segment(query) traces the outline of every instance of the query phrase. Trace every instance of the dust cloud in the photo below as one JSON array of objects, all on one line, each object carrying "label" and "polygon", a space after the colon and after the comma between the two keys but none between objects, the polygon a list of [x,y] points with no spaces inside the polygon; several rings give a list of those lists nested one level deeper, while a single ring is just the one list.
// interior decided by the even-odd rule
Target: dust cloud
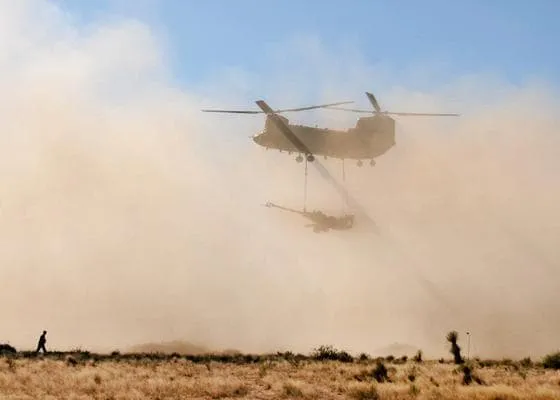
[{"label": "dust cloud", "polygon": [[[558,318],[560,205],[558,96],[544,84],[532,83],[517,86],[484,78],[466,78],[428,93],[387,86],[379,94],[371,68],[356,61],[351,71],[336,67],[337,56],[307,66],[330,65],[303,93],[282,90],[277,82],[261,89],[273,106],[297,105],[308,100],[359,100],[365,90],[374,90],[383,106],[398,111],[457,111],[464,114],[459,120],[398,119],[397,147],[379,159],[375,169],[347,163],[347,189],[376,225],[359,221],[356,231],[315,235],[300,217],[261,207],[268,200],[299,208],[303,201],[303,169],[289,155],[261,150],[246,137],[262,128],[262,117],[200,114],[202,106],[252,105],[244,92],[227,79],[200,90],[185,91],[174,87],[157,34],[139,21],[120,20],[77,28],[69,16],[50,3],[32,0],[1,4],[0,81],[0,266],[2,318],[0,341],[31,349],[43,328],[49,331],[48,346],[59,349],[113,350],[141,343],[183,339],[217,349],[234,348],[244,351],[294,350],[306,352],[320,344],[330,344],[355,352],[370,352],[392,343],[407,343],[423,349],[428,356],[447,355],[446,333],[454,328],[460,332],[460,344],[466,348],[464,331],[472,332],[471,356],[535,356],[558,348]],[[312,168],[309,177],[308,205],[336,213],[345,211],[345,203]],[[287,117],[340,127],[352,127],[357,116],[326,111]],[[340,161],[317,159],[340,181]],[[279,82],[298,71],[283,71],[267,81]]]}]

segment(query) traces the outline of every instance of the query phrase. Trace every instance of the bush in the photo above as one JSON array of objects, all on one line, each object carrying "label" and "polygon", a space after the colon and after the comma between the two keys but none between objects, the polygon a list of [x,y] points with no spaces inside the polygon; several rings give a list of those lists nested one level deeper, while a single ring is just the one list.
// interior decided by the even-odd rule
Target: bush
[{"label": "bush", "polygon": [[545,356],[543,360],[543,367],[548,369],[552,369],[559,370],[560,368],[560,352],[555,352],[557,353],[552,353]]},{"label": "bush", "polygon": [[380,397],[375,386],[372,385],[367,387],[361,388],[356,388],[350,391],[349,394],[350,397],[357,400],[379,400]]},{"label": "bush", "polygon": [[416,363],[421,363],[423,360],[422,356],[423,354],[421,350],[418,350],[418,351],[414,357],[413,356],[413,361],[418,362]]},{"label": "bush", "polygon": [[372,374],[373,378],[378,382],[383,382],[390,381],[390,380],[388,376],[388,371],[384,364],[382,362],[378,362],[375,368],[373,369]]},{"label": "bush", "polygon": [[345,351],[337,350],[330,346],[321,346],[315,350],[312,354],[312,358],[316,360],[332,360],[344,362],[354,362],[353,358],[350,354]]},{"label": "bush", "polygon": [[361,353],[358,358],[360,362],[366,362],[370,360],[370,359],[369,355],[365,353]]},{"label": "bush", "polygon": [[368,381],[374,379],[380,383],[385,382],[389,382],[391,381],[388,375],[388,370],[382,361],[378,360],[375,367],[370,370],[363,370],[359,373],[353,376],[355,379],[361,382]]},{"label": "bush", "polygon": [[412,367],[408,372],[408,373],[407,377],[409,381],[413,383],[416,379],[417,373],[416,367]]},{"label": "bush", "polygon": [[469,366],[465,366],[463,369],[463,384],[466,385],[470,385],[473,379],[472,375],[472,371],[470,367]]},{"label": "bush", "polygon": [[406,364],[408,357],[405,355],[393,360],[394,364]]},{"label": "bush", "polygon": [[463,359],[461,355],[461,350],[458,344],[457,343],[458,338],[458,334],[456,331],[452,331],[447,334],[447,339],[451,344],[450,352],[453,354],[455,364],[462,364],[464,363]]},{"label": "bush", "polygon": [[16,349],[10,345],[8,344],[0,344],[0,355],[9,354],[13,354],[17,353]]},{"label": "bush", "polygon": [[529,368],[533,366],[533,365],[532,361],[530,357],[525,357],[527,358],[523,358],[520,362],[520,364],[522,367]]},{"label": "bush", "polygon": [[463,373],[463,382],[462,380],[463,385],[470,385],[473,381],[480,385],[485,385],[485,382],[477,375],[473,373],[473,367],[470,365],[465,365],[465,364],[460,367]]}]

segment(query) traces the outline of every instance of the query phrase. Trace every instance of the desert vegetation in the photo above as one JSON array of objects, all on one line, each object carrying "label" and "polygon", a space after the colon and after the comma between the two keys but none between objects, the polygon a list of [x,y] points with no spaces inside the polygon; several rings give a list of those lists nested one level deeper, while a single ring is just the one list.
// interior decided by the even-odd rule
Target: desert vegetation
[{"label": "desert vegetation", "polygon": [[71,352],[51,352],[44,355],[31,352],[17,352],[12,348],[5,348],[0,357],[0,397],[17,399],[38,398],[61,399],[79,398],[112,399],[169,399],[188,398],[211,399],[234,398],[269,399],[287,398],[308,399],[560,399],[560,353],[554,353],[540,360],[466,360],[462,359],[424,360],[420,352],[410,359],[406,356],[377,358],[364,354],[355,356],[331,346],[320,346],[308,355],[283,352],[268,354],[215,353],[203,354],[126,353],[96,354],[78,350]]}]

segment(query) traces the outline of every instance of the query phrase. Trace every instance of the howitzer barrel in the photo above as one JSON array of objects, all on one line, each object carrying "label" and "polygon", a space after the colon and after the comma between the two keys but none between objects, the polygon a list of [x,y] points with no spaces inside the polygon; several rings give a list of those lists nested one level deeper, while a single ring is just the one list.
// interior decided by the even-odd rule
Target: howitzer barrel
[{"label": "howitzer barrel", "polygon": [[264,205],[267,207],[274,207],[283,210],[291,212],[300,214],[304,214],[304,212],[297,210],[285,207],[269,202],[268,202]]}]

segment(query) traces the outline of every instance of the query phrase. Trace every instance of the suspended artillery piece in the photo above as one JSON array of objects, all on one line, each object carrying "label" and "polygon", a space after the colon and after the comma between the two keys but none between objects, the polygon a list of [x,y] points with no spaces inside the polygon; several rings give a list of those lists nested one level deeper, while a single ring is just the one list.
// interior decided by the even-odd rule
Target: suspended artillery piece
[{"label": "suspended artillery piece", "polygon": [[313,222],[305,227],[312,227],[315,233],[325,232],[331,230],[348,230],[353,227],[354,219],[354,215],[349,214],[339,217],[329,216],[320,211],[315,210],[311,212],[305,211],[301,211],[281,206],[269,202],[264,205],[267,207],[274,207],[286,211],[301,215]]}]

